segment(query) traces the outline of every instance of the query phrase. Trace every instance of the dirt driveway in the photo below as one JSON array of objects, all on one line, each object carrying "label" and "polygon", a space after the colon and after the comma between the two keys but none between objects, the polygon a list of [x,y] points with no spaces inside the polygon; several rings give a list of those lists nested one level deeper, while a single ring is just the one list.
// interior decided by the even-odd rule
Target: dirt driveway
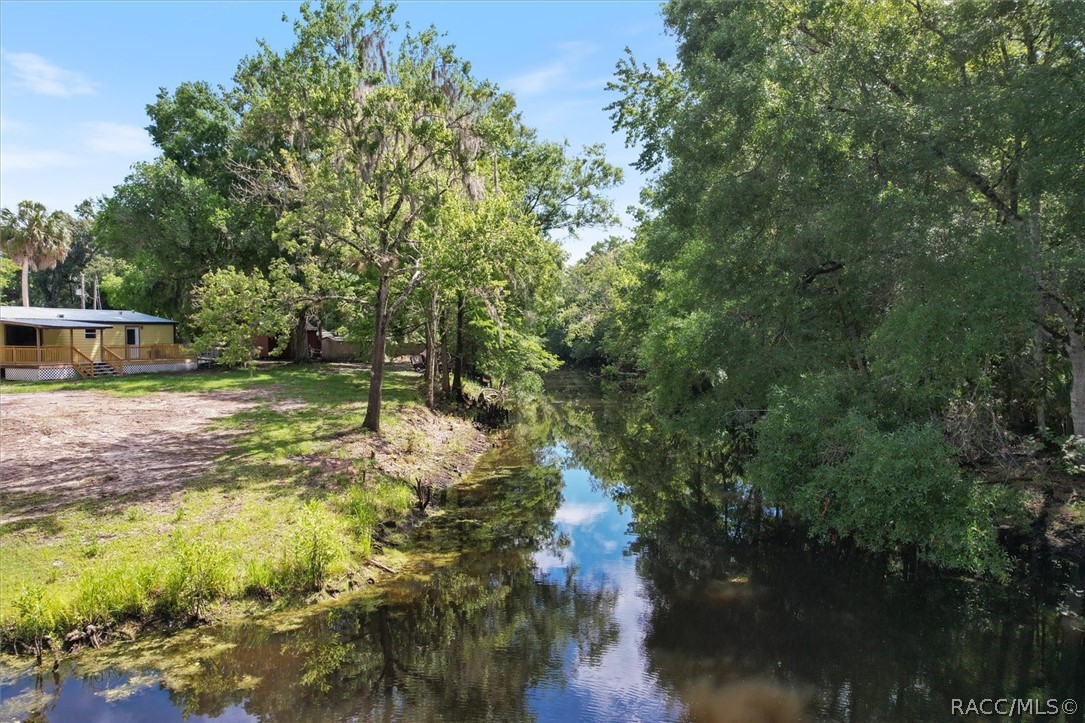
[{"label": "dirt driveway", "polygon": [[216,429],[209,422],[251,408],[267,399],[265,392],[246,390],[194,394],[156,393],[134,397],[119,397],[92,391],[67,391],[0,394],[0,524],[46,515],[72,503],[91,501],[106,504],[122,495],[131,501],[167,494],[207,470],[218,456],[227,450],[236,431]]}]

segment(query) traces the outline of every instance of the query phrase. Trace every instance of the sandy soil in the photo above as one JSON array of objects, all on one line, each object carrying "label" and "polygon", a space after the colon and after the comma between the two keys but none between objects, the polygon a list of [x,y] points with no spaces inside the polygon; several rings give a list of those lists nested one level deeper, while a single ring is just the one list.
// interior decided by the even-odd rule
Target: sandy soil
[{"label": "sandy soil", "polygon": [[0,524],[44,515],[70,504],[90,500],[101,502],[124,495],[128,500],[154,497],[172,492],[208,469],[215,459],[228,448],[236,432],[211,429],[209,422],[253,407],[264,400],[262,393],[246,390],[198,394],[158,393],[135,397],[118,397],[91,391],[69,391],[1,394],[0,402]]},{"label": "sandy soil", "polygon": [[[303,401],[279,398],[268,389],[189,394],[168,392],[121,398],[89,390],[0,394],[0,524],[44,517],[71,505],[88,502],[107,509],[114,504],[164,500],[207,471],[246,428],[219,429],[212,421],[265,404],[284,414],[307,406]],[[400,409],[397,424],[389,424],[377,438],[358,428],[334,433],[334,450],[293,459],[317,472],[315,480],[367,468],[407,481],[422,480],[437,487],[444,487],[468,473],[481,451],[490,445],[485,435],[464,418],[437,415],[423,409]]]}]

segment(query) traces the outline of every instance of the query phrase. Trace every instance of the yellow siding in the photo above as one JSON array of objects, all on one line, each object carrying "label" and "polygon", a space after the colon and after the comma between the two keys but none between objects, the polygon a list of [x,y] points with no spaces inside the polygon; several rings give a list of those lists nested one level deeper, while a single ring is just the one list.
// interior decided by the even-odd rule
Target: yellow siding
[{"label": "yellow siding", "polygon": [[110,347],[120,347],[125,345],[125,340],[124,325],[118,324],[108,329],[102,330],[104,345]]},{"label": "yellow siding", "polygon": [[[84,329],[73,330],[73,347],[82,353],[92,360],[102,360],[101,343],[101,336],[102,330],[99,329],[94,339],[86,339]],[[67,336],[67,330],[61,330],[65,337]],[[62,343],[67,343],[67,338],[65,339]]]},{"label": "yellow siding", "polygon": [[[109,328],[97,330],[96,339],[86,339],[84,329],[41,329],[41,342],[43,346],[73,346],[92,360],[103,360],[102,345],[119,348],[125,346],[126,335],[124,330],[128,326],[140,326],[140,346],[149,346],[155,344],[175,344],[175,333],[173,324],[128,324],[118,323]],[[5,325],[0,322],[0,350],[4,349]]]},{"label": "yellow siding", "polygon": [[174,343],[174,328],[172,324],[143,324],[141,331],[141,345],[147,346],[153,344],[169,344]]},{"label": "yellow siding", "polygon": [[[65,329],[41,329],[42,346],[70,346],[69,334],[69,330]],[[80,335],[83,332],[79,330]]]}]

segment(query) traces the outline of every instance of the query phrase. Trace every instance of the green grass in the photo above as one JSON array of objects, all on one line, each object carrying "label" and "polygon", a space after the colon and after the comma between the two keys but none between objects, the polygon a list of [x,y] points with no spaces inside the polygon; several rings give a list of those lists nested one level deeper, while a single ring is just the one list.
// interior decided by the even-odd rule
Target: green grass
[{"label": "green grass", "polygon": [[427,445],[425,431],[412,429],[406,413],[420,409],[417,374],[392,372],[386,376],[382,440],[361,430],[368,384],[367,372],[315,366],[282,366],[250,372],[203,372],[184,375],[150,375],[68,384],[4,385],[4,391],[97,390],[122,396],[156,393],[259,392],[256,407],[217,421],[216,426],[238,433],[231,447],[207,473],[167,497],[140,500],[104,499],[70,505],[54,513],[0,527],[0,628],[5,636],[29,643],[46,632],[61,633],[83,623],[155,618],[180,621],[205,616],[215,602],[249,597],[291,599],[361,566],[372,551],[378,523],[408,515],[413,493],[407,482],[375,472],[369,449],[399,460],[415,460],[420,469],[447,454],[463,454],[473,430],[463,421],[442,450]]}]

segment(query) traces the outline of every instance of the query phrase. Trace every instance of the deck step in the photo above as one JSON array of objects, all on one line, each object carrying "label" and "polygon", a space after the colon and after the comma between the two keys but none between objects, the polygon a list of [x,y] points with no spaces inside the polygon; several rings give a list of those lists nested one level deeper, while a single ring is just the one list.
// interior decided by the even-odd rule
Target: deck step
[{"label": "deck step", "polygon": [[93,361],[93,372],[94,376],[116,376],[118,373],[115,367],[105,362],[99,361]]}]

